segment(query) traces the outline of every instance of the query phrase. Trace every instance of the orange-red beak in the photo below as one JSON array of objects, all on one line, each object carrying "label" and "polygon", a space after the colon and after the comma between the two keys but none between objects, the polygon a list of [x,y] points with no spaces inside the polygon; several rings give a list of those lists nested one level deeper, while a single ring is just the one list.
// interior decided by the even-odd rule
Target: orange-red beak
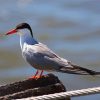
[{"label": "orange-red beak", "polygon": [[9,31],[5,34],[8,35],[13,34],[17,32],[17,30],[15,29],[13,29]]}]

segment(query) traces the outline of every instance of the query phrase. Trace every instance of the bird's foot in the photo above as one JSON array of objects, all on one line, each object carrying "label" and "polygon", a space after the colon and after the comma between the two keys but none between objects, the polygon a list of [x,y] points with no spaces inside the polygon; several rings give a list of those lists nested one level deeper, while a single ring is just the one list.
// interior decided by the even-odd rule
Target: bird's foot
[{"label": "bird's foot", "polygon": [[38,74],[38,69],[34,76],[33,76],[28,79],[38,79],[44,76],[45,75],[41,75],[43,74],[43,69],[40,74],[39,76]]},{"label": "bird's foot", "polygon": [[30,79],[38,79],[44,76],[45,75],[40,76],[40,75],[35,76],[35,75],[29,78]]}]

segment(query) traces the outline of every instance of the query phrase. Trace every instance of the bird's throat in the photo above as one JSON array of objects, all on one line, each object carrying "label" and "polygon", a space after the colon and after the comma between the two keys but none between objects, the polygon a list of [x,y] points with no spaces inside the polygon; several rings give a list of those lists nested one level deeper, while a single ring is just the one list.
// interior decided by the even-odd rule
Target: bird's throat
[{"label": "bird's throat", "polygon": [[26,34],[26,31],[24,31],[23,34],[20,35],[20,45],[22,50],[24,43],[28,44],[29,45],[33,45],[38,43],[31,35],[28,30]]}]

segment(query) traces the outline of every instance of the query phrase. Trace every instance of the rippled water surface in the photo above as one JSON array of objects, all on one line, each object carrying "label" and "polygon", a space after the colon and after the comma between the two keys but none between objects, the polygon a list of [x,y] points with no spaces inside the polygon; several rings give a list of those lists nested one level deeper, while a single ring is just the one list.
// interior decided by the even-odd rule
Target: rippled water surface
[{"label": "rippled water surface", "polygon": [[[61,56],[71,61],[84,67],[85,67],[98,71],[100,71],[100,1],[98,0],[7,0],[1,0],[0,3],[0,33],[2,34],[10,29],[15,27],[18,24],[22,22],[28,22],[31,26],[33,30],[34,36],[36,38],[47,45],[54,51]],[[31,76],[35,73],[35,69],[34,69],[24,61],[21,55],[21,52],[19,44],[19,36],[15,35],[12,35],[12,36],[0,38],[0,85],[4,84],[27,78]],[[62,81],[68,90],[78,89],[90,87],[100,86],[100,77],[84,76],[71,75],[67,74],[55,73]],[[96,96],[89,96],[81,98],[81,100],[91,99],[96,98],[98,98],[94,100],[99,100],[100,96],[98,95],[94,95]],[[73,100],[80,100],[80,98],[73,98]]]}]

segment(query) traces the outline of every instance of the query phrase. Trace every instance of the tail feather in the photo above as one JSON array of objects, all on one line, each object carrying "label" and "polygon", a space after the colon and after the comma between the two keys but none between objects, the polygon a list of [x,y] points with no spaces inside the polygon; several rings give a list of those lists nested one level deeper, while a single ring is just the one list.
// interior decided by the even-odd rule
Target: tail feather
[{"label": "tail feather", "polygon": [[78,66],[79,65],[70,64],[71,67],[64,67],[60,68],[60,72],[72,74],[85,75],[100,75],[100,72],[98,72],[85,68]]}]

